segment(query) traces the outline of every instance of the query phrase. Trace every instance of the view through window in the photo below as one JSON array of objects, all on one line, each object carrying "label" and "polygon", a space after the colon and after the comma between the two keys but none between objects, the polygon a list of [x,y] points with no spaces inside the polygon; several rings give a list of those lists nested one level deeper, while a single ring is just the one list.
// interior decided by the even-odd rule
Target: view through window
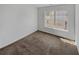
[{"label": "view through window", "polygon": [[67,12],[62,10],[63,11],[54,11],[46,12],[45,15],[45,27],[58,29],[67,30],[68,28],[68,19]]}]

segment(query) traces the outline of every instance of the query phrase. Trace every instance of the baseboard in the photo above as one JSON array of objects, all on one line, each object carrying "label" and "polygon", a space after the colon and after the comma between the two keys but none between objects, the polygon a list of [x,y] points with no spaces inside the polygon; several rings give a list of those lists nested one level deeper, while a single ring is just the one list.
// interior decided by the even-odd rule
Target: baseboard
[{"label": "baseboard", "polygon": [[66,39],[72,41],[76,41],[69,38],[65,37],[64,37],[51,33],[46,31],[38,30],[39,31],[50,34],[58,37]]},{"label": "baseboard", "polygon": [[12,40],[14,41],[8,42],[6,43],[8,44],[1,45],[0,48],[1,49],[6,47],[14,43],[19,40],[20,40],[25,37],[37,31],[36,29],[35,31],[33,31],[31,32],[26,35],[26,34],[19,37],[19,38]]}]

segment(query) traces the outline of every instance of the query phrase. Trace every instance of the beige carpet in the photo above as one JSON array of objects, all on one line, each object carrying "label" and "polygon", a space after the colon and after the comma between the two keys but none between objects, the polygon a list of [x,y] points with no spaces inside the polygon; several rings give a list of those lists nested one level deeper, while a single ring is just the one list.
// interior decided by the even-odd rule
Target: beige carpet
[{"label": "beige carpet", "polygon": [[78,55],[77,47],[75,46],[73,41],[68,40],[64,39],[60,39],[60,37],[57,37],[57,36],[46,33],[40,31],[36,31],[36,32],[18,41],[2,49],[0,49],[0,55]]}]

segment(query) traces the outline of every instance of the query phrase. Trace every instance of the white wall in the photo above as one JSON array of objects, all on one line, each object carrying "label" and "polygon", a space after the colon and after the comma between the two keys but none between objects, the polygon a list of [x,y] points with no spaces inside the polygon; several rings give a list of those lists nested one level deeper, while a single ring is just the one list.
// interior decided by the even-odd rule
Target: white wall
[{"label": "white wall", "polygon": [[30,34],[31,33],[32,33],[37,30],[37,12],[36,8],[32,7],[34,6],[28,5],[0,5],[0,48],[5,47],[5,46],[14,42],[21,38]]},{"label": "white wall", "polygon": [[74,32],[76,32],[75,35],[76,43],[79,50],[79,4],[78,4],[76,5],[75,6],[75,27],[76,31]]}]

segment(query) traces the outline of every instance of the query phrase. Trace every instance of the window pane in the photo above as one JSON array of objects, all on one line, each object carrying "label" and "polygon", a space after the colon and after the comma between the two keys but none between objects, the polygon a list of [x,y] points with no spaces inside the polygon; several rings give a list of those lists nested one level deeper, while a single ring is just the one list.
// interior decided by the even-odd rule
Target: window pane
[{"label": "window pane", "polygon": [[52,28],[54,27],[54,11],[49,11],[51,12],[47,12],[45,15],[45,27]]},{"label": "window pane", "polygon": [[56,11],[56,17],[55,21],[56,19],[55,23],[55,27],[58,28],[62,29],[67,30],[67,24],[68,26],[67,22],[68,20],[67,16],[67,12],[65,11]]},{"label": "window pane", "polygon": [[51,12],[46,12],[45,15],[45,27],[51,28],[60,29],[67,30],[68,29],[67,25],[68,27],[68,19],[67,12],[65,11],[59,11],[53,12],[55,11],[49,11]]}]

